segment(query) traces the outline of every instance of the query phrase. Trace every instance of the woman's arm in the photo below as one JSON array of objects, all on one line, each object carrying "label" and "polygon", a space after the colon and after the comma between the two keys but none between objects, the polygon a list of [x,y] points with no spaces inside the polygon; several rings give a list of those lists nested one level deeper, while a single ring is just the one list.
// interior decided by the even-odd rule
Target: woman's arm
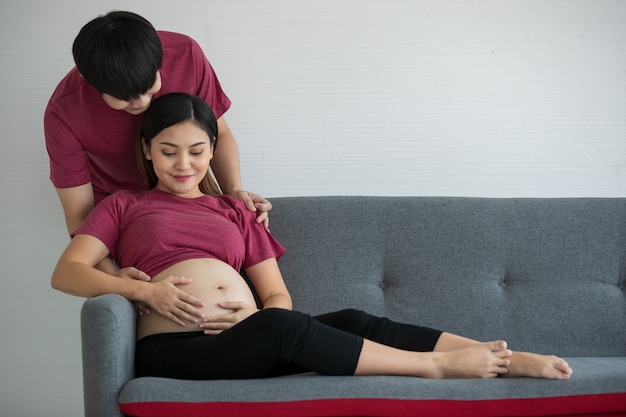
[{"label": "woman's arm", "polygon": [[[70,235],[81,225],[94,207],[94,196],[91,182],[83,185],[69,188],[55,188],[63,209],[67,228]],[[146,281],[150,279],[145,273],[134,268],[126,268],[121,271],[107,255],[99,263],[95,265],[95,268],[112,275]]]},{"label": "woman's arm", "polygon": [[276,258],[270,258],[246,269],[245,271],[261,302],[263,308],[280,308],[292,310],[292,300],[279,268]]},{"label": "woman's arm", "polygon": [[51,282],[52,287],[68,294],[85,297],[91,297],[103,294],[114,293],[122,295],[129,299],[139,301],[136,293],[139,291],[139,282],[136,283],[130,280],[121,280],[110,274],[99,270],[94,267],[109,255],[109,251],[102,241],[92,236],[79,234],[71,241],[60,258],[53,273]]},{"label": "woman's arm", "polygon": [[85,297],[92,297],[104,294],[119,294],[131,300],[146,303],[156,312],[184,327],[185,321],[197,323],[203,314],[193,306],[203,307],[203,303],[175,286],[190,283],[191,279],[184,277],[170,277],[157,283],[153,283],[130,279],[125,279],[106,273],[95,268],[98,263],[109,255],[108,249],[101,240],[89,235],[80,234],[75,236],[61,256],[53,273],[51,281],[52,287],[68,294]]}]

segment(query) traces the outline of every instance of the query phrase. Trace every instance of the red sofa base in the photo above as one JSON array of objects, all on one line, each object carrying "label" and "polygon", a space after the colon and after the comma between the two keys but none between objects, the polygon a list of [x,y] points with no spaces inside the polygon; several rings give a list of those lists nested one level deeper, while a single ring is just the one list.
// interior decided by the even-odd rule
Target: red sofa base
[{"label": "red sofa base", "polygon": [[446,417],[450,416],[481,417],[551,416],[558,417],[591,416],[626,416],[626,393],[586,395],[559,397],[461,401],[455,400],[409,400],[387,399],[328,399],[282,402],[223,402],[199,403],[153,402],[120,404],[121,411],[126,415],[140,417],[171,417],[175,416],[196,417],[319,417],[323,416],[344,417],[354,416],[389,417]]}]

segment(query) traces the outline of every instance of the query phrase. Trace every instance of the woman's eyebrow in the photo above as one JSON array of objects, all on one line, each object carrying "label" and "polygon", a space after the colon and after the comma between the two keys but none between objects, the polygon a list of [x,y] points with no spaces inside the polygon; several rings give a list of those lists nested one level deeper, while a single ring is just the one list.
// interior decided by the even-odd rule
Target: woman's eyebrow
[{"label": "woman's eyebrow", "polygon": [[[164,141],[158,143],[161,145],[164,145],[178,148],[179,146],[176,144],[170,142]],[[204,145],[208,142],[202,141],[191,145],[188,147],[193,147],[203,145]]]}]

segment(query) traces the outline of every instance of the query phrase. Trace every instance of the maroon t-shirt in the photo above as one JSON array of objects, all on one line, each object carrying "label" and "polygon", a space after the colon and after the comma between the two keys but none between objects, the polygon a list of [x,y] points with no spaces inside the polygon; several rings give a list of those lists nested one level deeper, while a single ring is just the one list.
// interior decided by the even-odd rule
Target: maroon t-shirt
[{"label": "maroon t-shirt", "polygon": [[280,258],[285,252],[285,248],[267,231],[262,223],[257,223],[255,213],[247,209],[241,200],[230,196],[206,196],[190,199],[173,195],[157,189],[142,192],[122,191],[114,193],[99,203],[73,235],[86,234],[96,237],[104,243],[121,268],[132,266],[152,276],[177,263],[188,259],[211,258],[223,261],[238,271],[271,258]]},{"label": "maroon t-shirt", "polygon": [[[67,188],[92,183],[96,204],[109,194],[121,189],[140,190],[145,189],[144,181],[137,166],[135,151],[135,142],[142,115],[132,115],[123,110],[113,110],[106,104],[98,91],[85,81],[74,67],[59,84],[50,99],[44,114],[44,127],[46,144],[50,160],[50,179],[56,188]],[[188,36],[177,33],[158,31],[163,49],[163,64],[160,70],[162,87],[154,98],[170,92],[182,92],[196,95],[204,99],[211,107],[218,119],[229,109],[231,102],[225,94],[210,64],[198,44]]]}]

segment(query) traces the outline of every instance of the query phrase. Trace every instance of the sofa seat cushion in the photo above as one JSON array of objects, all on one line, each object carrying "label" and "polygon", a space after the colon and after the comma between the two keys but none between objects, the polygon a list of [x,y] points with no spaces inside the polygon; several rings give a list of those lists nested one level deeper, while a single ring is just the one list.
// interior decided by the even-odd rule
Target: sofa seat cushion
[{"label": "sofa seat cushion", "polygon": [[120,408],[125,415],[141,417],[181,416],[192,417],[283,416],[296,417],[319,416],[436,416],[453,415],[476,416],[535,416],[626,415],[626,357],[595,358],[566,358],[575,371],[569,381],[554,381],[528,378],[471,380],[427,380],[418,378],[381,376],[371,377],[334,377],[306,374],[259,380],[185,381],[157,378],[140,378],[129,381],[122,390],[119,398]]}]

